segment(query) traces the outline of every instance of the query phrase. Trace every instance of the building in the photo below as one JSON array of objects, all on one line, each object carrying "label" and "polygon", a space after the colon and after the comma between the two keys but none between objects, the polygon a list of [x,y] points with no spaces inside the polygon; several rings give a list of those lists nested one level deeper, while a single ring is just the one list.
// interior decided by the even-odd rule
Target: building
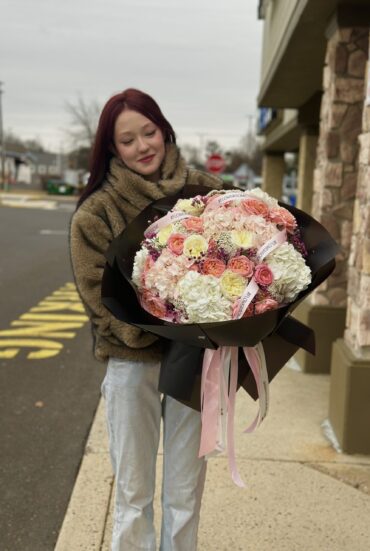
[{"label": "building", "polygon": [[68,166],[68,156],[64,155],[47,152],[14,151],[5,150],[5,182],[8,187],[18,184],[26,184],[37,189],[41,189],[46,180],[50,178],[61,177]]},{"label": "building", "polygon": [[258,14],[264,25],[261,79],[258,100],[260,111],[260,133],[264,136],[263,189],[280,198],[285,166],[285,153],[292,152],[298,153],[298,177],[297,206],[310,213],[326,227],[341,246],[336,268],[331,277],[321,285],[297,311],[297,317],[315,330],[317,342],[316,358],[300,352],[297,359],[305,372],[331,372],[329,420],[340,446],[345,452],[370,454],[370,143],[370,92],[369,57],[370,2],[366,0],[260,0]]}]

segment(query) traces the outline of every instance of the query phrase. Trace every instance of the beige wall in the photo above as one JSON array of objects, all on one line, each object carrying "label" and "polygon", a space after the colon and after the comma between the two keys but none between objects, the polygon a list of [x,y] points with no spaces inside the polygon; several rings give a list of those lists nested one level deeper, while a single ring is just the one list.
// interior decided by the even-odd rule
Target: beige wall
[{"label": "beige wall", "polygon": [[264,24],[263,39],[262,64],[261,71],[261,83],[264,81],[270,70],[273,59],[281,44],[286,32],[286,30],[294,12],[301,0],[270,0],[267,5],[266,10],[266,15]]}]

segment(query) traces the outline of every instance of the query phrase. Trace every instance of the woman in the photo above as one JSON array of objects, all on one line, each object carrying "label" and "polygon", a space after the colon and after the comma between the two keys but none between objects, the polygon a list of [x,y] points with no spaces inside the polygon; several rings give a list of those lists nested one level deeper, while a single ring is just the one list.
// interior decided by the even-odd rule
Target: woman
[{"label": "woman", "polygon": [[153,498],[161,416],[164,423],[161,551],[191,551],[196,549],[199,514],[206,470],[204,459],[198,459],[200,432],[200,414],[168,396],[162,398],[157,389],[161,354],[161,343],[156,337],[116,320],[101,303],[101,281],[105,264],[104,254],[112,240],[152,201],[179,192],[186,183],[203,185],[213,188],[221,188],[219,179],[187,167],[176,145],[175,133],[154,100],[146,94],[134,89],[129,89],[112,97],[102,110],[92,154],[90,179],[78,203],[78,207],[72,219],[70,241],[72,263],[76,284],[92,323],[95,357],[101,361],[108,361],[107,373],[102,385],[102,390],[106,403],[111,458],[116,480],[115,510],[112,543],[113,551],[127,551],[136,549],[155,550],[156,542],[153,521]]}]

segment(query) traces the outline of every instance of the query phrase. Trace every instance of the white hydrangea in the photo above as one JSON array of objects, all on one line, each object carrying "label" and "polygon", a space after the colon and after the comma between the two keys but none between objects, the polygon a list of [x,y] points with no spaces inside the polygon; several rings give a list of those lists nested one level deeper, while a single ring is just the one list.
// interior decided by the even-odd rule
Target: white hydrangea
[{"label": "white hydrangea", "polygon": [[290,243],[284,243],[267,256],[264,261],[272,271],[274,276],[274,282],[268,287],[271,294],[280,302],[290,302],[294,301],[298,294],[303,290],[307,288],[311,281],[311,270],[306,264],[304,259],[296,249]]},{"label": "white hydrangea", "polygon": [[132,279],[133,283],[139,288],[141,288],[141,280],[147,258],[149,254],[148,250],[146,248],[142,248],[137,252],[135,256],[133,268]]},{"label": "white hydrangea", "polygon": [[249,196],[259,199],[263,201],[267,204],[269,208],[274,208],[279,206],[278,201],[262,190],[258,187],[246,191],[246,195]]},{"label": "white hydrangea", "polygon": [[188,323],[194,323],[215,322],[228,320],[232,318],[232,303],[222,295],[218,278],[208,275],[201,275],[194,271],[190,271],[178,282],[174,296],[184,304],[188,318]]}]

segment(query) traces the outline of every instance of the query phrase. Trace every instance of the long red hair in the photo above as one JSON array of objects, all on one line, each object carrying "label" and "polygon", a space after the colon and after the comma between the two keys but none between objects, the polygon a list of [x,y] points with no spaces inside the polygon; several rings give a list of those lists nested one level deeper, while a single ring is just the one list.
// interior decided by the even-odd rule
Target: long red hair
[{"label": "long red hair", "polygon": [[89,166],[90,172],[89,180],[80,197],[77,204],[77,209],[87,198],[87,197],[99,189],[104,181],[109,168],[110,161],[114,154],[112,150],[115,123],[117,118],[124,109],[128,109],[136,111],[140,113],[146,117],[159,127],[163,134],[165,143],[176,143],[176,138],[174,130],[162,113],[158,105],[152,97],[145,93],[136,89],[130,88],[111,97],[105,105],[101,113],[91,154]]}]

